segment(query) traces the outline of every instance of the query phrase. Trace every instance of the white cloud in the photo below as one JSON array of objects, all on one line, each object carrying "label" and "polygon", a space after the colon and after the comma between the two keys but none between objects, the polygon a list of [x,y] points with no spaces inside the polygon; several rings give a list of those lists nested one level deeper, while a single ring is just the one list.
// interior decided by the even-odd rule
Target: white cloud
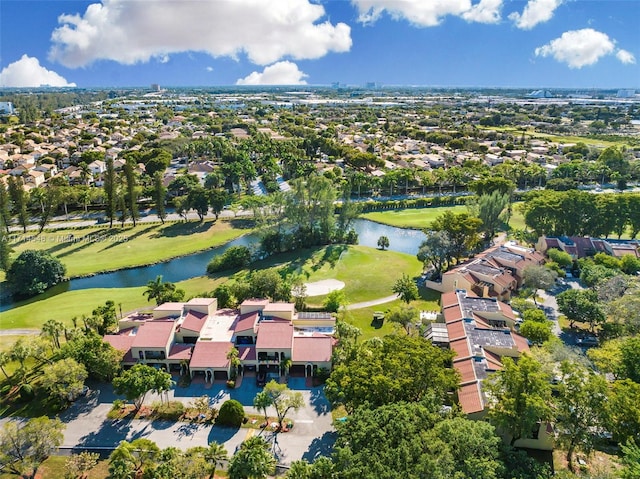
[{"label": "white cloud", "polygon": [[551,56],[558,61],[565,63],[571,68],[581,68],[595,63],[603,56],[613,53],[615,46],[615,41],[611,39],[604,33],[589,28],[578,30],[565,32],[560,37],[553,40],[547,44],[535,49],[535,55],[544,57]]},{"label": "white cloud", "polygon": [[181,0],[177,1],[159,0],[136,1],[126,0],[105,0],[88,6],[84,14],[62,15],[58,20],[61,25],[53,31],[50,58],[70,67],[81,67],[101,58],[125,64],[133,64],[179,52],[195,51],[207,53],[215,57],[222,56],[236,57],[244,51],[255,64],[267,65],[287,56],[297,59],[310,59],[322,57],[330,52],[344,52],[349,50],[352,43],[349,26],[343,23],[332,24],[327,20],[320,22],[325,15],[324,7],[309,0],[280,0],[273,2],[258,0]]},{"label": "white cloud", "polygon": [[504,0],[481,0],[473,5],[471,0],[352,0],[353,4],[357,7],[359,15],[359,21],[363,23],[374,23],[385,11],[396,20],[404,18],[413,24],[420,27],[429,27],[438,25],[444,17],[449,15],[461,17],[468,21],[486,23],[495,23],[500,21],[500,11]]},{"label": "white cloud", "polygon": [[623,49],[619,49],[616,54],[616,56],[618,60],[625,64],[635,64],[636,62],[635,57],[632,53],[627,51]]},{"label": "white cloud", "polygon": [[38,59],[24,54],[19,60],[10,64],[0,72],[0,87],[38,87],[47,85],[57,87],[75,87],[76,83],[70,83],[64,78],[55,72],[47,69],[41,65]]},{"label": "white cloud", "polygon": [[207,66],[206,69],[206,71],[211,72],[215,71],[214,70],[214,68],[210,66]]},{"label": "white cloud", "polygon": [[297,64],[287,61],[282,61],[268,66],[261,72],[253,72],[244,78],[237,80],[236,85],[301,85],[306,84],[305,78],[309,76],[299,70]]},{"label": "white cloud", "polygon": [[563,2],[565,0],[529,0],[522,13],[522,14],[514,12],[508,16],[516,25],[518,28],[527,30],[531,29],[540,23],[546,22],[552,18],[555,11]]}]

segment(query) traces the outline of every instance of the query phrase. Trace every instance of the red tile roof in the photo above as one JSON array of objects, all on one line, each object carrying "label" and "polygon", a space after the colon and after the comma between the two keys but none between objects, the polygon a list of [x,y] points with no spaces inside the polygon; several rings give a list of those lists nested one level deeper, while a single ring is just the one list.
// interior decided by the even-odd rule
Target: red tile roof
[{"label": "red tile roof", "polygon": [[257,354],[256,356],[256,351],[255,347],[251,346],[239,346],[238,348],[239,352],[239,356],[238,356],[241,361],[252,361],[256,360]]},{"label": "red tile roof", "polygon": [[123,330],[116,334],[111,334],[103,336],[103,340],[108,343],[117,350],[125,353],[130,350],[135,336],[130,334],[136,328],[129,328],[124,330]]},{"label": "red tile roof", "polygon": [[190,368],[215,368],[220,369],[229,367],[229,361],[227,358],[227,354],[233,346],[230,342],[197,341],[192,352],[190,364]]},{"label": "red tile roof", "polygon": [[461,379],[460,383],[463,385],[467,383],[473,382],[477,381],[474,368],[474,358],[469,358],[453,362],[456,370],[460,373]]},{"label": "red tile roof", "polygon": [[254,329],[254,327],[260,313],[256,312],[247,313],[239,316],[234,328],[235,334],[242,332],[251,330],[252,332]]},{"label": "red tile roof", "polygon": [[463,315],[459,306],[457,305],[455,306],[447,307],[443,312],[444,318],[446,323],[454,322],[462,319]]},{"label": "red tile roof", "polygon": [[528,340],[522,336],[516,333],[512,332],[511,334],[516,344],[517,348],[520,353],[529,351],[530,350]]},{"label": "red tile roof", "polygon": [[458,397],[462,410],[465,414],[469,414],[479,412],[484,410],[484,407],[478,382],[461,386],[458,391]]},{"label": "red tile roof", "polygon": [[441,299],[442,308],[448,308],[448,307],[459,303],[458,302],[457,296],[455,291],[451,291],[453,292],[447,292],[442,294]]},{"label": "red tile roof", "polygon": [[199,333],[204,325],[208,316],[207,314],[195,311],[188,311],[181,326],[181,329],[185,329]]},{"label": "red tile roof", "polygon": [[261,321],[258,325],[258,333],[256,343],[256,349],[280,349],[284,350],[292,348],[293,338],[293,325],[288,321]]},{"label": "red tile roof", "polygon": [[174,360],[188,360],[191,356],[191,351],[194,346],[191,344],[184,344],[178,343],[180,344],[174,344],[170,349],[169,354],[167,359]]},{"label": "red tile roof", "polygon": [[447,324],[447,328],[449,336],[450,341],[454,341],[454,340],[466,337],[466,330],[465,332],[463,321],[457,321],[459,322],[451,323]]},{"label": "red tile roof", "polygon": [[310,337],[294,337],[293,342],[292,361],[297,362],[327,362],[331,361],[332,351],[332,339],[331,337],[319,334],[315,334]]},{"label": "red tile roof", "polygon": [[469,357],[471,355],[468,344],[467,339],[463,338],[450,342],[450,349],[456,353],[456,358],[453,360],[457,359]]},{"label": "red tile roof", "polygon": [[139,326],[132,344],[132,347],[143,348],[164,348],[168,343],[173,333],[175,324],[174,321],[169,321],[156,320],[152,321],[147,321]]},{"label": "red tile roof", "polygon": [[503,369],[503,367],[500,356],[485,349],[484,352],[487,362],[489,369],[497,371]]}]

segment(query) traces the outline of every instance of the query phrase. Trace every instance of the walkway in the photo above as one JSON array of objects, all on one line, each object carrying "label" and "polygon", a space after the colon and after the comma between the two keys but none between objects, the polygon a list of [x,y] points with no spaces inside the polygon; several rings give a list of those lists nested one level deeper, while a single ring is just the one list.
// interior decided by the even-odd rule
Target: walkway
[{"label": "walkway", "polygon": [[361,309],[391,302],[399,298],[398,293],[393,295],[389,296],[368,301],[350,304],[345,307],[346,310],[350,310]]}]

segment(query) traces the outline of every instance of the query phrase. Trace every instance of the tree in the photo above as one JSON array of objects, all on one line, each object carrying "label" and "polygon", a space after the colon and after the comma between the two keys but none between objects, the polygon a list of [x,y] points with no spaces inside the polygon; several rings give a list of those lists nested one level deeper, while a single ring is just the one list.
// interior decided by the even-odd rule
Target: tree
[{"label": "tree", "polygon": [[7,233],[9,233],[9,229],[12,219],[12,215],[10,209],[10,197],[8,192],[4,185],[0,185],[0,227]]},{"label": "tree", "polygon": [[496,190],[489,194],[483,194],[478,197],[476,201],[469,204],[469,211],[475,216],[479,218],[482,222],[481,229],[484,233],[487,241],[494,237],[495,233],[498,229],[504,219],[503,213],[510,200],[510,195]]},{"label": "tree", "polygon": [[9,351],[0,351],[0,369],[3,373],[6,379],[9,379],[9,375],[5,369],[5,366],[13,360]]},{"label": "tree", "polygon": [[408,336],[411,333],[412,327],[416,325],[419,320],[419,311],[412,307],[399,307],[391,310],[385,314],[385,320],[401,325],[405,330]]},{"label": "tree", "polygon": [[546,251],[546,253],[550,260],[558,264],[561,268],[566,268],[572,265],[573,260],[571,256],[567,253],[561,250],[555,248],[551,248]]},{"label": "tree", "polygon": [[346,297],[344,291],[340,290],[334,290],[327,295],[323,304],[324,309],[329,312],[338,312],[346,303]]},{"label": "tree", "polygon": [[111,454],[109,458],[109,470],[110,474],[113,479],[126,479],[139,477],[148,469],[153,470],[160,455],[160,450],[156,443],[146,438],[139,438],[129,442],[123,440]]},{"label": "tree", "polygon": [[148,392],[156,389],[157,385],[171,381],[171,375],[168,373],[143,364],[136,364],[130,369],[125,371],[119,376],[113,379],[114,390],[117,394],[124,395],[127,400],[133,400],[135,409],[139,410],[143,403],[145,397]]},{"label": "tree", "polygon": [[491,375],[485,382],[485,386],[491,395],[492,401],[489,412],[489,419],[498,429],[504,431],[511,439],[511,446],[520,438],[526,438],[537,425],[551,419],[551,391],[548,376],[543,371],[539,362],[525,353],[516,364],[510,357],[503,357],[503,369]]},{"label": "tree", "polygon": [[224,426],[240,427],[245,417],[244,409],[242,405],[239,401],[232,399],[223,402],[216,419],[216,422]]},{"label": "tree", "polygon": [[640,337],[628,337],[619,343],[621,363],[621,377],[630,379],[635,382],[640,384]]},{"label": "tree", "polygon": [[443,271],[447,269],[453,253],[453,245],[449,238],[448,234],[444,231],[426,231],[427,238],[420,246],[417,256],[418,260],[427,265],[427,263],[431,264],[435,271],[435,275],[431,278],[435,280],[440,278]]},{"label": "tree", "polygon": [[521,325],[519,329],[519,333],[531,341],[535,345],[540,345],[549,340],[552,336],[552,328],[550,323],[546,321],[544,323],[533,321],[525,321]]},{"label": "tree", "polygon": [[10,350],[11,360],[20,362],[20,368],[24,370],[25,365],[25,361],[31,356],[33,349],[33,344],[29,341],[24,338],[19,338],[13,345]]},{"label": "tree", "polygon": [[64,332],[65,327],[63,323],[53,319],[51,319],[42,324],[41,330],[41,334],[51,339],[53,345],[56,349],[60,349],[60,342],[59,338],[60,334]]},{"label": "tree", "polygon": [[217,220],[221,211],[223,210],[228,198],[227,192],[223,189],[218,188],[210,190],[208,195],[209,205]]},{"label": "tree", "polygon": [[18,223],[23,227],[23,233],[26,233],[26,229],[29,223],[28,206],[29,195],[25,189],[22,178],[15,178],[10,175],[7,181],[8,185],[8,191],[12,204],[12,213],[18,217]]},{"label": "tree", "polygon": [[130,216],[133,222],[133,226],[136,227],[136,221],[139,217],[138,207],[137,203],[138,199],[137,176],[136,172],[137,164],[132,156],[126,158],[124,168],[124,172],[126,180],[126,201]]},{"label": "tree", "polygon": [[557,387],[558,397],[556,407],[556,429],[560,443],[567,449],[566,457],[570,470],[574,472],[573,459],[576,450],[580,450],[588,454],[594,446],[595,437],[594,430],[600,430],[602,423],[602,414],[607,398],[607,383],[604,377],[572,362],[563,361],[560,366],[561,377]]},{"label": "tree", "polygon": [[166,217],[165,203],[166,199],[167,189],[163,183],[163,177],[162,172],[158,171],[153,175],[154,181],[154,190],[153,197],[156,209],[156,214],[163,224]]},{"label": "tree", "polygon": [[596,324],[603,322],[606,319],[604,313],[597,302],[597,297],[595,291],[570,289],[559,294],[556,298],[558,306],[558,310],[568,318],[570,322],[570,328],[574,327],[576,321],[581,322],[588,322],[593,330]]},{"label": "tree", "polygon": [[13,291],[14,296],[21,297],[29,297],[42,293],[47,289],[63,281],[66,271],[62,263],[45,251],[31,250],[25,250],[16,258],[7,272],[7,280]]},{"label": "tree", "polygon": [[416,403],[393,403],[373,409],[359,408],[343,423],[337,423],[338,435],[333,455],[335,476],[315,476],[320,477],[355,477],[365,479],[387,478],[391,479],[412,478],[431,478],[436,479],[459,478],[499,478],[503,467],[499,457],[500,439],[491,425],[482,421],[474,421],[461,417],[453,417],[439,413],[440,402],[428,398]]},{"label": "tree", "polygon": [[5,423],[0,434],[0,470],[5,470],[23,477],[34,478],[40,465],[63,441],[63,433],[65,426],[58,418],[53,419],[44,416],[36,418],[32,418],[23,425],[13,420]]},{"label": "tree", "polygon": [[286,384],[281,384],[271,379],[265,386],[263,391],[269,398],[270,404],[276,411],[280,431],[283,427],[283,423],[287,413],[291,410],[297,410],[304,406],[304,400],[301,392],[288,389]]},{"label": "tree", "polygon": [[[2,218],[0,215],[0,270],[6,272],[9,270],[11,263],[10,257],[13,252],[13,249],[10,244],[8,235]],[[0,185],[0,191],[2,188]]]},{"label": "tree", "polygon": [[614,381],[610,388],[604,411],[605,417],[605,428],[612,433],[613,439],[620,443],[624,443],[630,439],[637,438],[638,431],[640,431],[640,403],[637,399],[640,395],[640,384],[634,382],[629,379],[620,380]]},{"label": "tree", "polygon": [[383,250],[383,251],[387,248],[388,248],[390,243],[388,237],[383,235],[384,236],[380,236],[377,242],[377,246]]},{"label": "tree", "polygon": [[155,298],[157,306],[167,302],[177,302],[182,300],[185,294],[184,290],[176,288],[175,284],[170,282],[162,282],[162,275],[158,275],[155,280],[149,281],[147,284],[147,288],[142,294],[146,296],[148,301]]},{"label": "tree", "polygon": [[[348,412],[352,412],[359,406],[368,404],[370,408],[401,401],[419,401],[427,396],[433,396],[436,401],[445,401],[451,390],[456,388],[459,382],[458,375],[450,366],[453,356],[453,351],[438,348],[422,337],[416,335],[408,336],[404,335],[385,335],[378,344],[362,344],[351,354],[347,351],[338,351],[343,357],[334,367],[330,377],[326,380],[325,395],[334,404],[343,404]],[[344,341],[341,333],[340,342]],[[354,343],[347,339],[347,343]]]},{"label": "tree", "polygon": [[207,463],[207,471],[209,474],[209,479],[214,479],[216,470],[219,465],[221,468],[224,463],[228,458],[228,454],[224,446],[214,441],[210,443],[208,448],[204,452],[204,458]]},{"label": "tree", "polygon": [[275,472],[276,459],[271,453],[269,444],[262,438],[257,436],[253,436],[242,443],[239,449],[230,460],[228,471],[230,479],[265,479]]},{"label": "tree", "polygon": [[87,477],[87,473],[96,466],[99,460],[100,456],[98,453],[93,453],[84,451],[79,454],[72,454],[65,462],[65,477],[68,477],[84,479]]},{"label": "tree", "polygon": [[50,396],[54,396],[63,404],[68,401],[75,399],[82,391],[86,379],[88,375],[84,366],[71,358],[65,358],[44,367],[42,374],[42,385],[48,392]]},{"label": "tree", "polygon": [[188,200],[190,207],[196,211],[201,222],[204,220],[204,216],[207,214],[209,206],[209,198],[207,192],[204,188],[198,186],[193,188],[189,191]]},{"label": "tree", "polygon": [[538,289],[550,289],[555,283],[557,276],[556,272],[540,265],[531,265],[524,268],[523,273],[523,284],[528,288],[532,288],[534,302],[537,306],[537,300],[536,298]]},{"label": "tree", "polygon": [[622,444],[621,447],[623,455],[621,461],[623,466],[620,477],[623,479],[640,479],[640,447],[633,438],[627,441],[626,444]]},{"label": "tree", "polygon": [[265,426],[267,425],[268,421],[267,408],[272,405],[272,401],[270,396],[264,390],[258,392],[254,398],[253,402],[253,406],[259,411],[263,411],[265,418]]},{"label": "tree", "polygon": [[401,278],[396,281],[393,286],[392,291],[399,296],[401,300],[408,304],[412,301],[419,298],[419,294],[417,286],[414,280],[404,273]]},{"label": "tree", "polygon": [[65,358],[72,358],[79,363],[84,365],[90,377],[102,381],[111,381],[120,370],[123,353],[115,349],[108,343],[103,341],[102,337],[93,332],[82,334],[76,336],[61,347],[60,357]]},{"label": "tree", "polygon": [[479,232],[482,222],[479,218],[472,217],[467,213],[461,213],[455,214],[451,211],[447,211],[435,219],[430,226],[430,230],[446,232],[452,246],[451,251],[451,257],[456,259],[457,262],[477,246],[480,242]]}]

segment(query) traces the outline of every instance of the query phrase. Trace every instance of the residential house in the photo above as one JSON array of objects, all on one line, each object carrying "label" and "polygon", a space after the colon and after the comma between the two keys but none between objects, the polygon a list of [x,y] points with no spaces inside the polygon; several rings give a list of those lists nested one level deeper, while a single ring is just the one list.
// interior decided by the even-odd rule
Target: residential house
[{"label": "residential house", "polygon": [[617,240],[596,238],[575,236],[570,237],[562,236],[541,236],[536,244],[536,250],[544,254],[548,249],[553,248],[561,250],[569,254],[574,259],[582,258],[600,253],[604,253],[619,258],[627,254],[640,258],[640,240]]},{"label": "residential house", "polygon": [[158,365],[173,370],[189,371],[192,377],[201,376],[207,381],[228,379],[233,371],[229,353],[234,347],[238,352],[240,374],[252,374],[261,370],[276,375],[282,374],[283,361],[288,361],[291,375],[314,376],[320,368],[330,369],[334,338],[335,318],[324,312],[298,313],[292,303],[273,303],[264,299],[245,300],[238,310],[218,309],[216,298],[195,298],[185,303],[165,303],[155,308],[152,313],[134,313],[119,321],[119,333],[104,336],[105,340],[124,353],[123,365],[128,366],[138,363]]},{"label": "residential house", "polygon": [[[510,306],[493,298],[483,298],[472,295],[463,289],[442,294],[442,312],[446,325],[449,347],[456,355],[453,361],[454,368],[459,372],[461,379],[457,395],[462,411],[472,419],[484,419],[489,408],[491,399],[487,396],[483,384],[490,374],[503,369],[503,357],[509,357],[515,360],[522,354],[529,351],[529,344],[526,339],[513,331],[515,317]],[[549,424],[543,423],[537,426],[528,437],[517,440],[514,446],[546,450],[553,450],[553,435]]]}]

